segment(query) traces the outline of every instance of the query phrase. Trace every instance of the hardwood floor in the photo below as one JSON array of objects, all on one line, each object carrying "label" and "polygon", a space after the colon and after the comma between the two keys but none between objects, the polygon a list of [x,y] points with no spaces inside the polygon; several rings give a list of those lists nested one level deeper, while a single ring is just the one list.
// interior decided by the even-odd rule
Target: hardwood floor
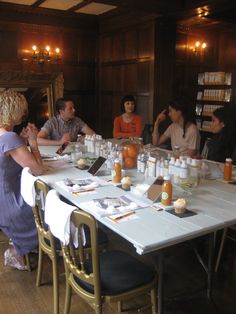
[{"label": "hardwood floor", "polygon": [[[164,314],[236,314],[236,243],[229,240],[227,240],[221,263],[218,272],[215,276],[213,290],[213,302],[208,300],[206,296],[206,277],[203,269],[193,253],[192,249],[185,245],[180,245],[167,252],[165,260],[165,273],[164,277],[165,285],[165,293]],[[15,270],[4,266],[3,254],[8,245],[8,240],[0,231],[0,314],[42,314],[53,313],[52,308],[51,264],[48,259],[44,258],[44,266],[43,279],[47,283],[40,287],[35,287],[36,269],[30,272],[24,272]],[[91,307],[75,294],[72,299],[71,314],[87,314],[94,313]],[[133,248],[127,244],[127,242],[111,233],[110,235],[111,247],[124,249],[130,252],[128,253],[136,254]],[[63,260],[59,261],[61,271],[60,280],[60,313],[63,313],[64,299],[64,295],[65,291],[64,287]],[[109,314],[113,314],[117,313],[116,303],[105,307],[105,313]],[[144,297],[137,300],[130,301],[131,305],[143,302]],[[31,254],[31,261],[36,264],[37,258],[36,254]],[[152,260],[152,256],[146,256],[144,261],[151,264]],[[152,311],[148,310],[143,314],[148,314]]]}]

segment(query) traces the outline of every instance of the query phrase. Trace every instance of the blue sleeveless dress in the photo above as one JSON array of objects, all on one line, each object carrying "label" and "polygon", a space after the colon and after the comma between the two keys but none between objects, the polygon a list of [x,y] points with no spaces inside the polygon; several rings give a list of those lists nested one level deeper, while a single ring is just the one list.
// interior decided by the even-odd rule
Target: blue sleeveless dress
[{"label": "blue sleeveless dress", "polygon": [[25,255],[37,247],[38,241],[38,237],[32,209],[23,199],[20,192],[20,182],[22,167],[6,154],[11,150],[17,148],[25,144],[23,141],[15,132],[8,132],[0,135],[0,228],[12,241],[19,255]]}]

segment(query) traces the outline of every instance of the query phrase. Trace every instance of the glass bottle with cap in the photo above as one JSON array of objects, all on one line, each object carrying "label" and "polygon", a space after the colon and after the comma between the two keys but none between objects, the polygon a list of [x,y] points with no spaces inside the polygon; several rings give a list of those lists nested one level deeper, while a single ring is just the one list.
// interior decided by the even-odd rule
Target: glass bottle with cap
[{"label": "glass bottle with cap", "polygon": [[121,178],[122,174],[120,161],[117,157],[114,161],[114,163],[112,173],[112,182],[115,183],[119,183],[121,182]]},{"label": "glass bottle with cap", "polygon": [[228,181],[232,179],[232,159],[230,158],[226,158],[224,166],[224,180]]},{"label": "glass bottle with cap", "polygon": [[172,202],[172,184],[170,178],[170,176],[164,176],[164,181],[162,185],[162,186],[161,203],[165,206],[170,206]]}]

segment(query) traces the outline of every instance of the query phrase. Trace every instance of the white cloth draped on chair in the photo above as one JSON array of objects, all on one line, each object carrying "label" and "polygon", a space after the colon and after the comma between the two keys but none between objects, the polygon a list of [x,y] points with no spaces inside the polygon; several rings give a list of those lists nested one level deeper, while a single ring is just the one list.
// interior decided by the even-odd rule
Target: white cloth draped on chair
[{"label": "white cloth draped on chair", "polygon": [[30,206],[34,206],[35,204],[35,191],[34,184],[37,179],[37,177],[33,176],[30,171],[30,169],[29,167],[25,167],[22,171],[21,178],[21,194],[25,202]]},{"label": "white cloth draped on chair", "polygon": [[[45,208],[45,222],[49,225],[51,233],[57,238],[65,245],[69,244],[70,237],[70,233],[72,234],[73,240],[75,247],[78,247],[78,239],[77,235],[78,230],[70,222],[70,217],[72,212],[77,208],[66,203],[60,200],[59,196],[55,189],[51,189],[48,193],[46,197]],[[86,242],[84,230],[82,230],[82,235],[81,233],[83,245],[85,245]]]}]

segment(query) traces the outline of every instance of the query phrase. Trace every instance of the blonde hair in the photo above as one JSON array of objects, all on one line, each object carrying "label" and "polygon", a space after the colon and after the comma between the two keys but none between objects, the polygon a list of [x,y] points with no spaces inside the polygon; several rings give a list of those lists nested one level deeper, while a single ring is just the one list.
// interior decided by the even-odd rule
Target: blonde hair
[{"label": "blonde hair", "polygon": [[28,105],[24,95],[18,93],[13,89],[7,89],[0,93],[0,127],[4,127],[14,126],[16,122],[18,122],[22,117],[28,113]]}]

